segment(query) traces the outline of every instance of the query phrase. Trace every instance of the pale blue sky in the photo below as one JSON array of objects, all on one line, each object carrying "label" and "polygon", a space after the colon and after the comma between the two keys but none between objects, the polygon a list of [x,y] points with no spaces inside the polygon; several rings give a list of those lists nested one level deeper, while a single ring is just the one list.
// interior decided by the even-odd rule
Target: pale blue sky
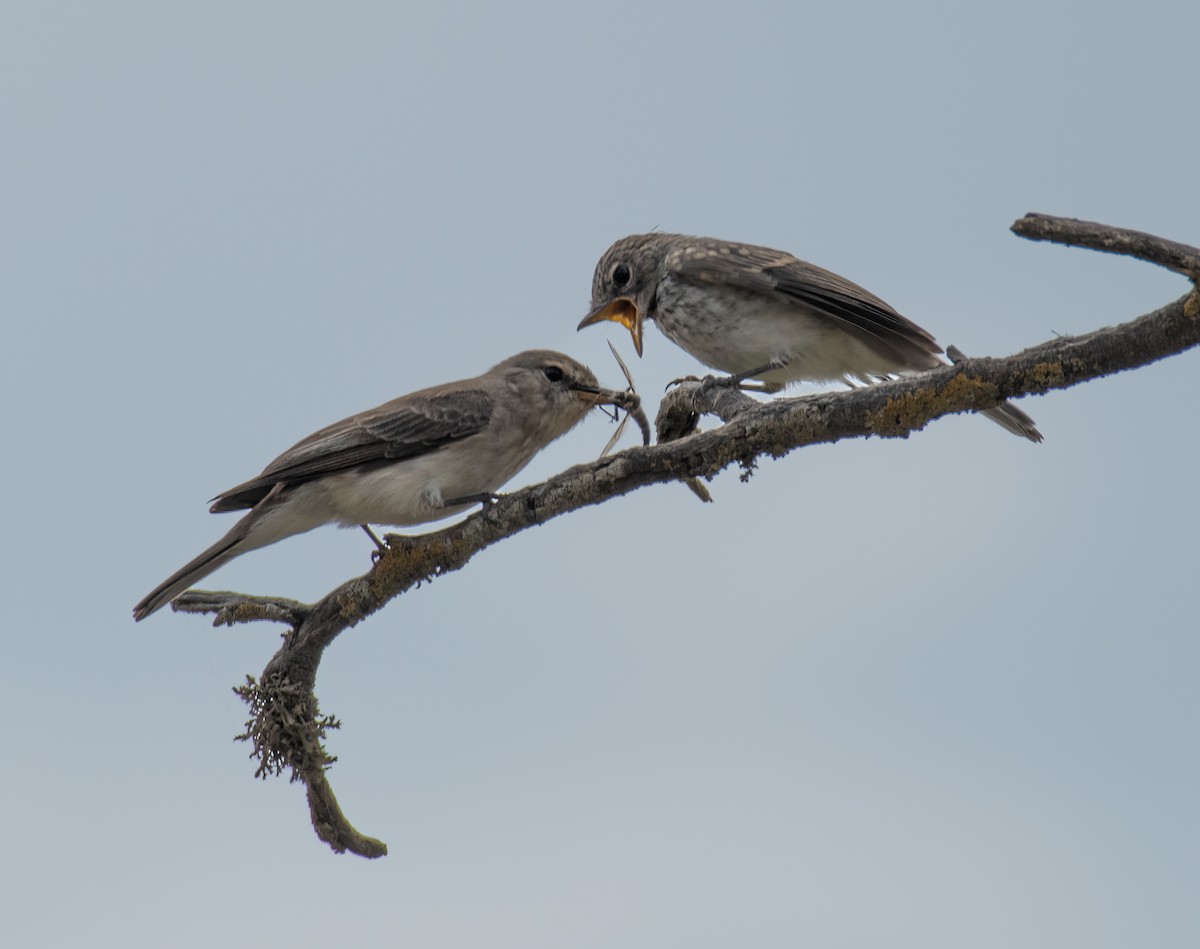
[{"label": "pale blue sky", "polygon": [[[317,427],[426,384],[472,375],[526,347],[560,348],[619,382],[605,339],[619,345],[647,399],[697,364],[650,328],[642,361],[615,326],[577,334],[597,257],[618,236],[655,227],[774,245],[847,275],[966,353],[995,356],[1144,313],[1184,293],[1183,279],[1130,260],[1022,241],[1006,229],[1027,210],[1085,217],[1200,244],[1195,107],[1196,3],[611,4],[46,4],[8,0],[0,6],[0,301],[6,314],[3,424],[8,440],[4,692],[10,717],[0,867],[6,938],[13,946],[392,943],[427,947],[1194,946],[1200,941],[1195,584],[1197,533],[1196,354],[1025,403],[1047,439],[1034,447],[977,418],[946,419],[905,441],[844,443],[763,462],[749,485],[726,473],[703,508],[683,487],[660,486],[530,531],[397,602],[336,642],[317,681],[323,708],[342,717],[332,781],[352,822],[392,847],[381,862],[334,855],[312,835],[300,787],[252,780],[233,685],[260,671],[279,640],[270,626],[212,630],[204,619],[165,612],[134,626],[132,603],[229,527],[205,503]],[[326,529],[241,558],[207,585],[312,599],[370,565],[361,533]],[[539,457],[517,482],[528,483],[597,454],[610,431],[598,416]]]}]

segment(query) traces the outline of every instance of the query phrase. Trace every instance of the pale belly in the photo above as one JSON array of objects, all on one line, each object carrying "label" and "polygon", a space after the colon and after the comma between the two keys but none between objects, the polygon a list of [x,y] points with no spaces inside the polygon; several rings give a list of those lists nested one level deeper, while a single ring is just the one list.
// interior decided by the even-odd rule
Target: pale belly
[{"label": "pale belly", "polygon": [[753,376],[765,382],[784,385],[799,381],[817,382],[863,380],[922,367],[897,362],[894,356],[881,354],[829,316],[812,311],[800,303],[781,302],[764,295],[735,288],[700,287],[667,279],[659,285],[655,320],[663,334],[707,366],[729,373],[743,373],[776,363],[782,366]]},{"label": "pale belly", "polygon": [[323,512],[326,520],[348,525],[371,524],[411,526],[442,519],[470,509],[476,502],[446,506],[445,500],[494,493],[528,463],[539,446],[521,441],[516,443],[475,436],[444,447],[428,455],[389,464],[330,475],[298,487],[292,492],[295,506]]}]

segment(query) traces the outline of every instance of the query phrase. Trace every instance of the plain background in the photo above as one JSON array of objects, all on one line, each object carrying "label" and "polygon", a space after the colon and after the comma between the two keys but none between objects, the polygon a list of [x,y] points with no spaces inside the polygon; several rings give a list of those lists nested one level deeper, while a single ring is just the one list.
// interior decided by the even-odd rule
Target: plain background
[{"label": "plain background", "polygon": [[[1200,244],[1195,3],[880,3],[51,4],[5,0],[0,7],[0,232],[5,522],[2,691],[7,715],[0,883],[7,946],[93,945],[746,946],[1196,946],[1200,939],[1195,583],[1197,524],[1196,354],[1024,403],[1047,438],[1036,447],[972,416],[943,420],[906,440],[845,442],[762,463],[748,485],[727,471],[706,508],[681,486],[660,486],[527,532],[401,600],[336,641],[317,680],[322,708],[341,717],[331,780],[351,821],[392,848],[380,862],[333,854],[313,836],[301,787],[253,780],[233,685],[260,671],[279,641],[268,625],[223,629],[167,611],[134,626],[132,603],[230,526],[205,503],[317,427],[424,385],[473,375],[525,347],[560,348],[620,383],[605,340],[618,344],[651,406],[667,380],[700,368],[650,327],[642,361],[615,325],[578,333],[596,258],[617,237],[655,227],[774,245],[851,277],[968,354],[997,355],[1137,316],[1187,292],[1183,278],[1132,260],[1019,240],[1007,226],[1028,210],[1078,216]],[[329,528],[244,557],[206,585],[312,599],[370,566],[362,534]],[[524,485],[596,455],[612,430],[598,414],[518,475]]]}]

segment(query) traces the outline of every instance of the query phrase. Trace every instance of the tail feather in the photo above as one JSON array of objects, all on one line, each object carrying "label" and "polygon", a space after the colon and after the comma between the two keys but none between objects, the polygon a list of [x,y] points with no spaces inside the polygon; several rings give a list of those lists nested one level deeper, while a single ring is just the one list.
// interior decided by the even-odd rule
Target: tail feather
[{"label": "tail feather", "polygon": [[1034,420],[1027,414],[1010,402],[1004,402],[994,408],[986,410],[983,414],[1012,433],[1038,443],[1043,442],[1043,437],[1036,427]]},{"label": "tail feather", "polygon": [[134,621],[141,621],[168,603],[195,583],[254,546],[245,544],[248,523],[253,515],[247,515],[217,542],[174,573],[138,603],[133,609]]}]

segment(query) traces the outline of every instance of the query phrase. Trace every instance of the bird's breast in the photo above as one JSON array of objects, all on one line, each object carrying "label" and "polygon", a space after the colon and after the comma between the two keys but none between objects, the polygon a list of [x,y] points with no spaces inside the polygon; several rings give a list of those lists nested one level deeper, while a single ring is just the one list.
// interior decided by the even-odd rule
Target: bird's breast
[{"label": "bird's breast", "polygon": [[426,455],[391,463],[357,469],[323,477],[313,488],[321,491],[341,524],[351,525],[364,523],[400,526],[411,526],[438,520],[468,509],[471,505],[443,506],[443,500],[494,493],[528,463],[541,444],[526,444],[524,439],[499,437],[492,426],[483,432],[444,446]]},{"label": "bird's breast", "polygon": [[474,486],[480,480],[451,457],[442,457],[443,448],[428,455],[396,462],[354,469],[323,477],[314,487],[322,492],[336,515],[335,519],[342,524],[378,524],[398,526],[410,526],[437,520],[463,510],[465,506],[449,509],[442,506],[442,499],[481,493],[488,489]]},{"label": "bird's breast", "polygon": [[697,285],[681,280],[663,280],[657,293],[655,321],[664,335],[706,365],[730,373],[751,370],[777,360],[795,361],[797,354],[810,351],[819,344],[821,326],[790,307],[760,294],[734,287]]},{"label": "bird's breast", "polygon": [[668,277],[661,282],[656,298],[655,322],[667,337],[706,365],[728,373],[747,372],[772,363],[784,366],[755,376],[765,382],[783,384],[799,381],[820,382],[855,379],[868,374],[883,375],[911,367],[881,351],[860,334],[849,332],[839,321],[804,304],[733,286],[695,284],[686,280]]}]

